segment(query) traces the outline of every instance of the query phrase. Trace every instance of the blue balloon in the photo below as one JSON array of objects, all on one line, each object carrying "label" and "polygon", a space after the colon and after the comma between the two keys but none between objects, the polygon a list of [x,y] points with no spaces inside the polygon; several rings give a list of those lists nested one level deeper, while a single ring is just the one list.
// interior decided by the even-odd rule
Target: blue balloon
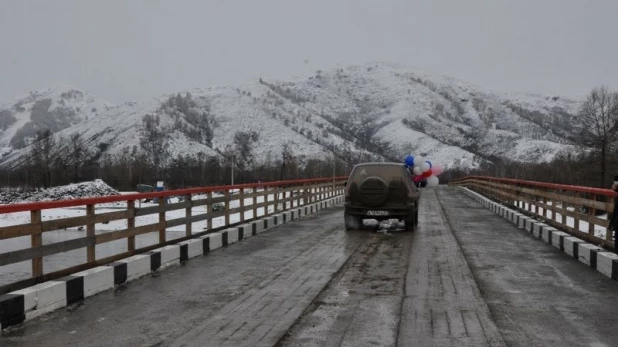
[{"label": "blue balloon", "polygon": [[412,155],[408,155],[405,159],[405,162],[406,166],[411,167],[415,166],[414,165],[414,157]]}]

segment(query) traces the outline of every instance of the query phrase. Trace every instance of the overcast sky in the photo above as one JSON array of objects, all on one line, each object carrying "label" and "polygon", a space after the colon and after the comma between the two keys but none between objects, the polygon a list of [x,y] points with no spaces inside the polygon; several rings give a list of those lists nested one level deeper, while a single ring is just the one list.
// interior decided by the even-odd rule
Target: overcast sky
[{"label": "overcast sky", "polygon": [[336,66],[379,61],[399,63],[413,68],[455,77],[498,91],[516,91],[580,95],[602,83],[618,90],[618,1],[612,0],[251,0],[64,0],[0,0],[0,101],[57,83],[69,83],[113,102],[119,102],[197,87],[240,83],[261,77],[282,79]]}]

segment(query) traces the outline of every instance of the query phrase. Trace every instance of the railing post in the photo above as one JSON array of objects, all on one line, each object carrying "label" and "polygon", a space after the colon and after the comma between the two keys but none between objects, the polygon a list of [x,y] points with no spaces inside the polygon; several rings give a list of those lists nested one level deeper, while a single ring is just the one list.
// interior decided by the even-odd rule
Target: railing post
[{"label": "railing post", "polygon": [[213,228],[212,222],[213,218],[212,216],[213,214],[212,195],[212,192],[207,192],[207,200],[206,204],[207,214],[207,226],[206,230],[212,230]]},{"label": "railing post", "polygon": [[314,204],[317,200],[317,184],[315,184],[310,187],[310,203]]},{"label": "railing post", "polygon": [[243,223],[244,223],[245,219],[245,209],[244,192],[244,188],[240,188],[239,191],[239,205],[241,210],[240,213],[240,222]]},{"label": "railing post", "polygon": [[86,225],[87,237],[92,241],[92,245],[87,247],[87,262],[90,263],[95,261],[95,245],[94,241],[95,233],[95,225],[93,221],[95,214],[95,205],[86,205],[87,215],[87,227]]},{"label": "railing post", "polygon": [[282,211],[286,211],[288,208],[288,200],[289,200],[287,188],[284,188],[282,194],[283,194],[282,199]]},{"label": "railing post", "polygon": [[[32,277],[38,277],[43,275],[43,264],[42,257],[36,257],[32,259]],[[42,247],[42,229],[37,227],[37,231],[31,235],[31,246],[33,249]],[[31,224],[36,224],[40,225],[41,221],[41,210],[31,210]]]},{"label": "railing post", "polygon": [[[587,219],[591,220],[596,214],[596,211],[595,204],[594,204],[597,200],[597,196],[595,193],[592,198],[593,202],[593,206],[589,209],[589,218]],[[588,233],[592,235],[593,236],[595,236],[594,229],[594,223],[590,222],[588,223],[589,227]]]},{"label": "railing post", "polygon": [[159,243],[165,243],[166,241],[166,222],[165,205],[165,201],[166,197],[159,197],[158,199],[159,213]]},{"label": "railing post", "polygon": [[[568,205],[566,202],[567,201],[563,201],[561,202],[562,210],[562,216],[561,223],[566,226],[567,225],[567,221]],[[562,196],[566,195],[566,192],[563,192]],[[563,199],[565,200],[567,199]]]},{"label": "railing post", "polygon": [[270,215],[269,212],[269,191],[268,186],[265,186],[263,192],[265,206],[264,204],[264,217],[268,217]]},{"label": "railing post", "polygon": [[187,219],[186,228],[186,236],[191,236],[192,234],[192,221],[190,220],[192,216],[192,205],[193,207],[192,200],[192,196],[191,194],[187,194],[186,196],[185,194],[185,201],[186,205],[185,214]]},{"label": "railing post", "polygon": [[298,207],[298,205],[294,205],[294,204],[296,201],[298,195],[298,191],[297,190],[298,186],[294,186],[290,192],[290,208],[294,208],[294,206]]},{"label": "railing post", "polygon": [[574,201],[574,228],[577,233],[581,232],[580,227],[580,219],[579,217],[581,213],[580,206],[581,206],[580,201],[582,200],[581,193],[575,193],[576,195]]},{"label": "railing post", "polygon": [[254,187],[252,191],[253,193],[252,204],[253,202],[253,214],[252,218],[253,220],[257,220],[258,217],[257,212],[257,192],[258,188],[256,187]]},{"label": "railing post", "polygon": [[227,189],[224,194],[225,200],[224,226],[226,227],[230,225],[230,220],[231,200],[231,193],[229,189]]},{"label": "railing post", "polygon": [[279,188],[280,187],[276,186],[274,188],[274,214],[276,214],[278,213],[279,193]]},{"label": "railing post", "polygon": [[[608,221],[610,224],[614,212],[616,209],[616,207],[614,207],[614,211],[610,211],[609,207],[608,205],[613,201],[611,200],[616,200],[612,197],[608,196],[604,198],[605,202],[605,206],[604,209],[607,215]],[[606,233],[605,234],[605,240],[609,242],[614,242],[613,233],[613,232],[608,230],[608,228],[605,228]],[[614,249],[616,248],[616,244],[614,244]]]},{"label": "railing post", "polygon": [[[135,201],[133,200],[129,200],[127,206],[128,206],[129,216],[127,220],[127,225],[128,229],[132,229],[135,228]],[[127,239],[128,245],[127,243],[127,247],[128,251],[134,251],[135,249],[135,236],[129,236]]]}]

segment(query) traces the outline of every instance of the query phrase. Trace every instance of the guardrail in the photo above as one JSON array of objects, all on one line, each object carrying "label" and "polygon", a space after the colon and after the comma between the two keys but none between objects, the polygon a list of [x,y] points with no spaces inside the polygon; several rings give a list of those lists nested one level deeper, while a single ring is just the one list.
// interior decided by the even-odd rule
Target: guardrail
[{"label": "guardrail", "polygon": [[453,185],[465,186],[498,202],[515,207],[524,213],[540,219],[550,225],[589,242],[611,249],[615,249],[612,232],[607,231],[609,220],[614,210],[614,199],[617,195],[613,190],[586,187],[510,179],[476,176],[471,176],[449,183]]},{"label": "guardrail", "polygon": [[[110,263],[131,256],[199,236],[234,225],[280,213],[293,208],[315,203],[343,194],[344,184],[347,177],[332,178],[271,182],[263,183],[208,187],[70,200],[4,205],[0,205],[0,215],[23,212],[29,212],[31,221],[22,224],[0,227],[0,241],[30,236],[30,247],[0,254],[0,267],[25,261],[31,261],[32,271],[31,278],[0,287],[2,293]],[[48,256],[86,248],[86,259],[80,264],[45,274],[43,267],[43,258]],[[43,243],[43,235],[47,232],[85,226],[85,236],[59,242]],[[85,216],[43,220],[44,211],[60,208],[85,208]],[[96,246],[122,239],[126,240],[126,251],[96,259]],[[157,232],[158,243],[140,248],[136,247],[136,236]],[[119,220],[126,221],[126,228],[101,233],[96,226]],[[170,228],[183,226],[185,231],[183,236],[168,241],[166,232]],[[155,223],[136,226],[136,218],[153,215],[157,218]],[[116,203],[118,211],[97,213],[97,206]],[[184,217],[170,219],[166,218],[166,212],[184,210]],[[158,198],[158,203],[142,208],[140,202],[136,207],[136,201]],[[194,232],[193,227],[196,222],[205,222],[203,232]],[[215,228],[212,219],[223,217],[223,224]],[[216,204],[224,204],[224,210],[213,210]],[[167,202],[170,197],[179,198],[179,202]],[[195,207],[203,207],[203,213],[195,213]],[[232,224],[231,217],[237,215],[238,222]]]}]

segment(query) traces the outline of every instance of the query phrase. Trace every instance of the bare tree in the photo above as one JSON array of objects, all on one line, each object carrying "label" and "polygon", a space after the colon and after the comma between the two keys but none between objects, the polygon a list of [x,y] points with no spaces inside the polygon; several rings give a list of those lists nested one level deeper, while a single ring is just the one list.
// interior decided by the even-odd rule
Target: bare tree
[{"label": "bare tree", "polygon": [[45,189],[52,185],[52,173],[55,157],[57,153],[57,145],[53,134],[51,130],[47,129],[42,131],[38,131],[32,144],[30,156],[31,163],[33,170],[40,175],[41,182]]},{"label": "bare tree", "polygon": [[254,131],[249,131],[245,132],[241,131],[237,131],[234,136],[234,150],[238,159],[237,162],[238,167],[240,170],[244,170],[253,166],[254,162],[253,152],[252,154],[253,145],[259,138],[259,134]]},{"label": "bare tree", "polygon": [[169,140],[164,131],[160,129],[156,124],[155,118],[150,115],[146,115],[143,119],[145,128],[140,139],[140,145],[151,162],[156,172],[156,177],[162,177],[164,167],[167,163],[169,155]]},{"label": "bare tree", "polygon": [[86,164],[90,160],[92,155],[82,138],[81,134],[77,133],[72,133],[69,138],[68,151],[67,161],[72,170],[73,178],[74,181],[78,183],[81,178],[81,172]]},{"label": "bare tree", "polygon": [[282,159],[281,165],[280,180],[284,180],[286,176],[286,172],[290,172],[290,171],[295,169],[296,165],[296,159],[293,151],[290,145],[287,141],[282,147],[281,155]]},{"label": "bare tree", "polygon": [[579,115],[578,121],[580,128],[580,134],[579,141],[581,145],[591,148],[599,154],[600,174],[600,185],[604,187],[606,172],[608,150],[610,146],[618,140],[618,94],[614,93],[610,93],[606,87],[594,88],[582,106]]}]

